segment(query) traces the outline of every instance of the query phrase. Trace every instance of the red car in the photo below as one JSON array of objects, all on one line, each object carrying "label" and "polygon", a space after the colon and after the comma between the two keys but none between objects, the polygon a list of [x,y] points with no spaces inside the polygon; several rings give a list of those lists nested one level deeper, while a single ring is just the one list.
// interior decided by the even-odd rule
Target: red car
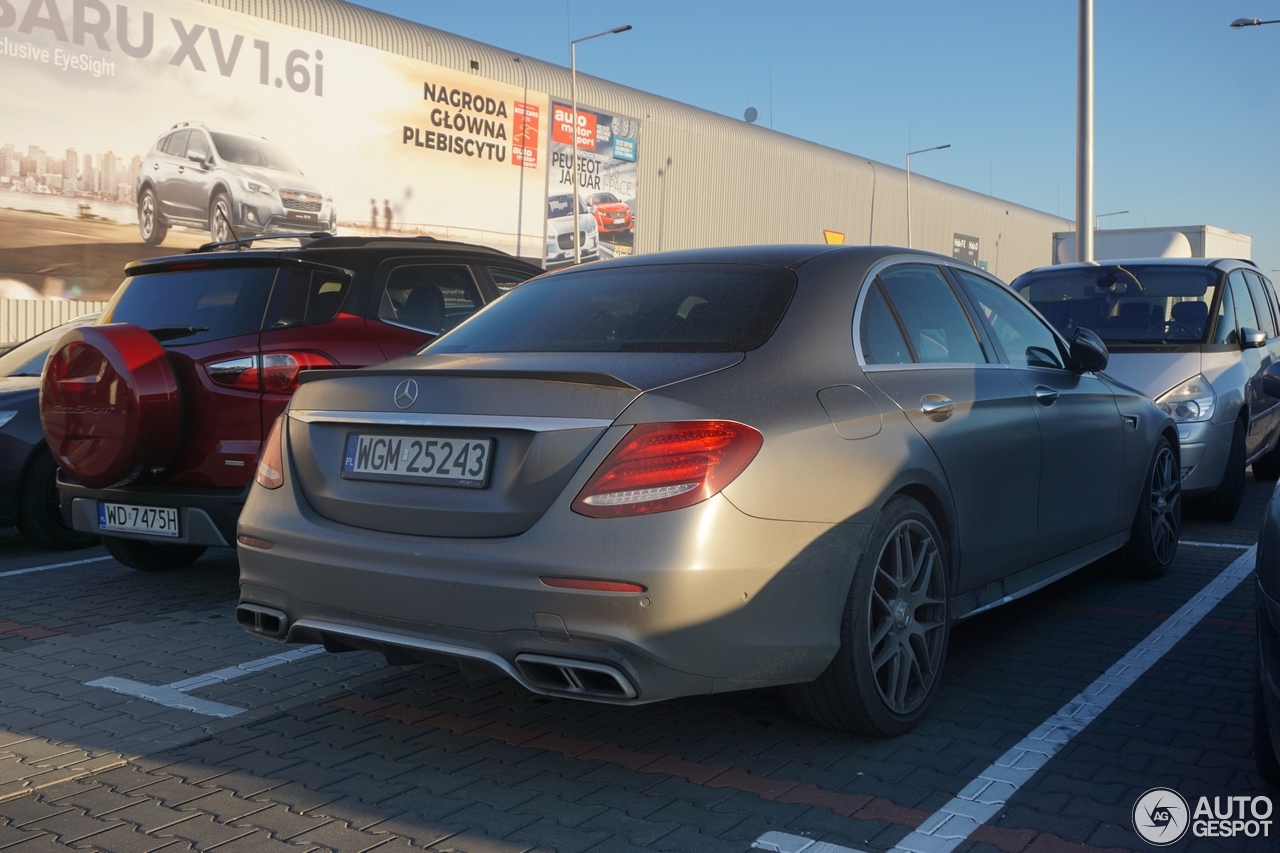
[{"label": "red car", "polygon": [[610,192],[598,192],[591,195],[588,200],[588,206],[596,219],[597,227],[600,232],[611,232],[628,231],[632,229],[633,223],[631,208]]},{"label": "red car", "polygon": [[53,347],[41,380],[40,409],[47,443],[62,471],[59,480],[62,511],[75,530],[98,535],[115,559],[138,570],[162,570],[191,564],[208,546],[234,546],[238,516],[252,480],[263,440],[307,369],[366,367],[409,353],[462,321],[507,290],[542,271],[497,250],[424,238],[320,237],[288,250],[206,251],[128,264],[124,281],[96,324],[68,331]]}]

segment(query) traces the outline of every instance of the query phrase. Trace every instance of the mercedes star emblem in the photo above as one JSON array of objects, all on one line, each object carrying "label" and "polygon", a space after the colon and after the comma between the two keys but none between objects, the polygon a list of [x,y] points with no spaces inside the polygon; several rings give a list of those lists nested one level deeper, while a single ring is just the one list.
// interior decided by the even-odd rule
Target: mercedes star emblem
[{"label": "mercedes star emblem", "polygon": [[396,406],[401,409],[406,409],[413,405],[417,398],[418,392],[418,386],[415,380],[411,379],[405,379],[397,385],[394,394],[394,401]]}]

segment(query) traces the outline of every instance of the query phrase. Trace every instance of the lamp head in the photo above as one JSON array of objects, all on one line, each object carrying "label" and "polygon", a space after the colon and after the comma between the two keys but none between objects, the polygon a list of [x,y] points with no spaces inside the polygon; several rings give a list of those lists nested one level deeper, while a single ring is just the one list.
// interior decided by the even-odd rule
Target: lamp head
[{"label": "lamp head", "polygon": [[632,25],[626,25],[609,30],[610,33],[613,34],[621,33],[632,29]]},{"label": "lamp head", "polygon": [[1236,29],[1259,25],[1262,22],[1257,18],[1238,18],[1231,22],[1230,27]]}]

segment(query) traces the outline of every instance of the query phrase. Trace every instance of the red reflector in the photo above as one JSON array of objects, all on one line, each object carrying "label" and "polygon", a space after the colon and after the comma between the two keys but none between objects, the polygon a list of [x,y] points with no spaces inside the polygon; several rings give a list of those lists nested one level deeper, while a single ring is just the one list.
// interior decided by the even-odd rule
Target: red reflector
[{"label": "red reflector", "polygon": [[266,540],[259,539],[242,534],[237,537],[239,544],[265,550],[273,549],[274,543]]},{"label": "red reflector", "polygon": [[636,425],[613,449],[575,499],[571,509],[578,513],[597,518],[626,516],[680,509],[708,499],[729,485],[752,461],[762,445],[762,435],[752,427],[732,421],[689,421]]},{"label": "red reflector", "polygon": [[539,577],[540,581],[545,585],[558,588],[620,593],[641,593],[646,591],[646,587],[634,583],[574,578],[551,577]]}]

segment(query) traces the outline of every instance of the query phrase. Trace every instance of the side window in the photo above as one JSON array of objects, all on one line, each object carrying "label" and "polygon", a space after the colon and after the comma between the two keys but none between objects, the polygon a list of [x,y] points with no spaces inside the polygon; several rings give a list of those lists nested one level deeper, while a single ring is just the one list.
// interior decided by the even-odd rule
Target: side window
[{"label": "side window", "polygon": [[191,132],[188,130],[183,130],[170,135],[164,144],[162,149],[165,154],[180,158],[184,156],[188,138]]},{"label": "side window", "polygon": [[879,282],[873,282],[864,303],[861,318],[860,341],[865,364],[874,365],[911,363],[913,359],[897,320],[889,307]]},{"label": "side window", "polygon": [[982,277],[956,269],[957,275],[978,306],[995,337],[1000,342],[1011,365],[1019,366],[1063,368],[1063,356],[1057,338],[1045,323],[1035,316],[1019,297]]},{"label": "side window", "polygon": [[1224,285],[1222,289],[1222,295],[1216,321],[1216,329],[1213,342],[1219,344],[1236,344],[1238,340],[1237,326],[1232,289]]},{"label": "side window", "polygon": [[1242,272],[1237,270],[1230,273],[1228,279],[1234,302],[1237,328],[1249,328],[1262,330],[1263,328],[1258,319]]},{"label": "side window", "polygon": [[505,294],[533,276],[526,272],[494,267],[486,267],[500,294]]},{"label": "side window", "polygon": [[930,265],[906,264],[889,268],[877,277],[901,320],[909,346],[917,361],[924,363],[984,363],[988,361],[969,318],[947,280],[938,268]]},{"label": "side window", "polygon": [[1256,314],[1261,325],[1257,327],[1266,333],[1269,339],[1277,336],[1276,322],[1270,303],[1259,276],[1246,270],[1243,274],[1254,305]]},{"label": "side window", "polygon": [[304,268],[284,271],[277,283],[265,325],[265,329],[280,328],[326,322],[333,319],[340,309],[351,282],[350,278],[345,275]]},{"label": "side window", "polygon": [[483,305],[469,267],[450,265],[414,265],[397,267],[389,276],[380,301],[378,316],[385,321],[434,334],[440,334],[453,328],[475,313]]}]

